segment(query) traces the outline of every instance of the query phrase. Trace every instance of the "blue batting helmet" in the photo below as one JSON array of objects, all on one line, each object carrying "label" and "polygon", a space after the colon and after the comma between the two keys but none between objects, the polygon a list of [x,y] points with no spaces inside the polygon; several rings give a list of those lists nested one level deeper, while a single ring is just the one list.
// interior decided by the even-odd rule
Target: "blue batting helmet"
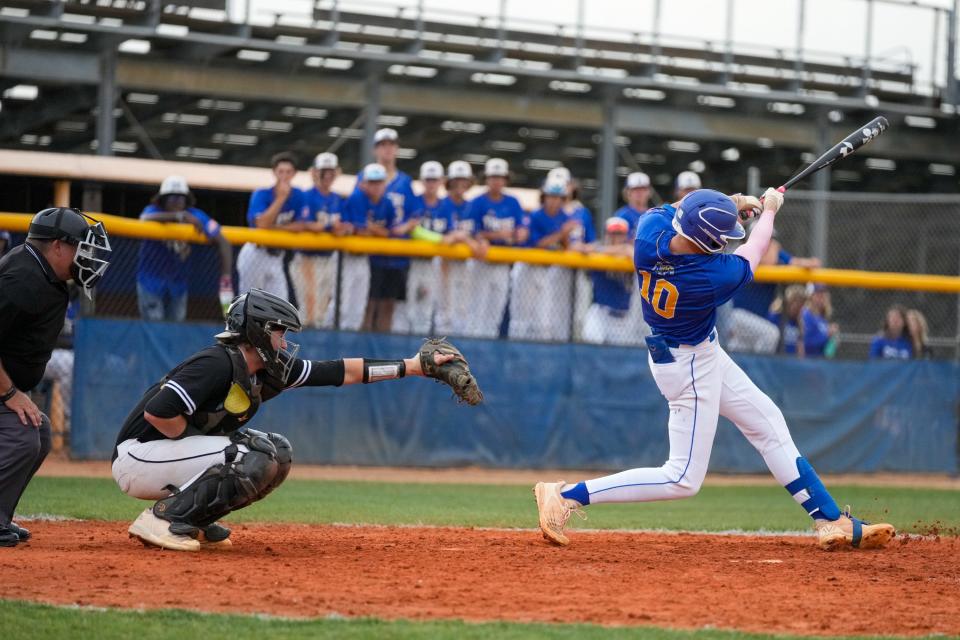
[{"label": "blue batting helmet", "polygon": [[738,221],[739,215],[735,204],[729,197],[717,191],[708,189],[700,189],[692,192],[682,199],[677,208],[673,221],[673,227],[678,234],[686,238],[708,253],[718,253],[722,251],[729,240],[742,240],[745,236],[745,231]]}]

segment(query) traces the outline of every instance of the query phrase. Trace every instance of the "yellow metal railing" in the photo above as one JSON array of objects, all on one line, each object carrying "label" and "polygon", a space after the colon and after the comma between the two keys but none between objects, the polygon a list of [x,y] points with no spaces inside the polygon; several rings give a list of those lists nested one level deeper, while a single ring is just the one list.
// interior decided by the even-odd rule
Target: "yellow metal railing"
[{"label": "yellow metal railing", "polygon": [[[471,257],[470,249],[465,244],[443,245],[420,241],[353,236],[339,237],[324,233],[295,232],[224,226],[221,233],[231,244],[238,245],[250,242],[274,248],[309,250],[338,250],[356,253],[418,257],[439,257],[463,260]],[[949,293],[960,293],[960,277],[952,276],[836,269],[809,269],[786,266],[768,266],[757,269],[755,279],[760,282],[798,283],[815,282],[838,287],[909,290]],[[497,263],[521,262],[540,265],[557,265],[578,269],[633,272],[632,261],[627,258],[603,255],[491,246],[485,260]],[[111,235],[146,240],[177,240],[205,244],[207,239],[190,224],[164,223],[144,221],[105,214],[91,214],[95,218],[101,220]],[[0,213],[0,228],[16,232],[26,232],[33,214]]]}]

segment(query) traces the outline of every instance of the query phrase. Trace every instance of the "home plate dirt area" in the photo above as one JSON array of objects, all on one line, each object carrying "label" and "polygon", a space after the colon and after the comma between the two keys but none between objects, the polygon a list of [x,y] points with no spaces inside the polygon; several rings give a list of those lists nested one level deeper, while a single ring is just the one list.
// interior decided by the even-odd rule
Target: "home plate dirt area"
[{"label": "home plate dirt area", "polygon": [[952,537],[898,537],[887,550],[826,553],[816,548],[811,537],[750,536],[615,532],[574,532],[571,547],[549,547],[537,531],[442,528],[290,525],[236,525],[231,549],[181,553],[145,547],[127,536],[127,523],[83,521],[34,521],[32,541],[0,554],[0,578],[6,584],[17,583],[16,599],[106,607],[169,608],[306,617],[335,615],[417,619],[458,618],[474,621],[502,620],[700,628],[707,626],[748,631],[824,635],[960,633],[960,539]]}]

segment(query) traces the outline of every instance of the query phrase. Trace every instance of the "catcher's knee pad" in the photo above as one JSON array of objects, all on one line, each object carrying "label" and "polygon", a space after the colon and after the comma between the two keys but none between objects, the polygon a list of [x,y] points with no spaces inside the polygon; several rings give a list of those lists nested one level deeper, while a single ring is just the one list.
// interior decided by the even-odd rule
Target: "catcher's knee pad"
[{"label": "catcher's knee pad", "polygon": [[786,485],[786,489],[792,496],[805,490],[809,498],[804,501],[801,506],[814,518],[824,518],[828,520],[836,520],[841,514],[839,507],[822,482],[813,468],[803,456],[797,458],[797,466],[800,477]]},{"label": "catcher's knee pad", "polygon": [[[171,531],[188,535],[196,533],[197,528],[207,526],[231,512],[245,507],[258,500],[279,484],[278,477],[281,473],[280,458],[290,461],[289,449],[281,456],[272,440],[259,432],[231,438],[233,443],[225,451],[225,463],[212,466],[181,491],[174,488],[174,494],[155,503],[153,510],[156,516],[171,522]],[[240,454],[238,444],[246,445],[248,452]],[[288,461],[282,474],[284,478],[290,469]]]},{"label": "catcher's knee pad", "polygon": [[289,473],[292,465],[292,447],[287,438],[277,433],[267,433],[266,436],[272,442],[276,449],[276,459],[278,466],[278,471],[270,485],[261,493],[260,498],[263,498],[281,484],[285,480]]}]

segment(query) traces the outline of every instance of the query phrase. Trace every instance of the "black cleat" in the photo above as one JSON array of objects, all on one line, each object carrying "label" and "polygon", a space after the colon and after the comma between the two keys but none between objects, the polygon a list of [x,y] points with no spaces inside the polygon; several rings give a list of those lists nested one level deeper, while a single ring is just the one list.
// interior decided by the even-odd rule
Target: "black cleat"
[{"label": "black cleat", "polygon": [[230,546],[231,542],[229,538],[231,530],[219,524],[215,523],[201,529],[202,533],[199,538],[201,544],[221,546]]},{"label": "black cleat", "polygon": [[20,541],[23,542],[28,541],[32,536],[29,530],[16,524],[16,523],[11,522],[8,526],[10,530],[11,530],[18,535]]},{"label": "black cleat", "polygon": [[8,525],[0,525],[0,547],[15,547],[20,541],[20,536]]}]

